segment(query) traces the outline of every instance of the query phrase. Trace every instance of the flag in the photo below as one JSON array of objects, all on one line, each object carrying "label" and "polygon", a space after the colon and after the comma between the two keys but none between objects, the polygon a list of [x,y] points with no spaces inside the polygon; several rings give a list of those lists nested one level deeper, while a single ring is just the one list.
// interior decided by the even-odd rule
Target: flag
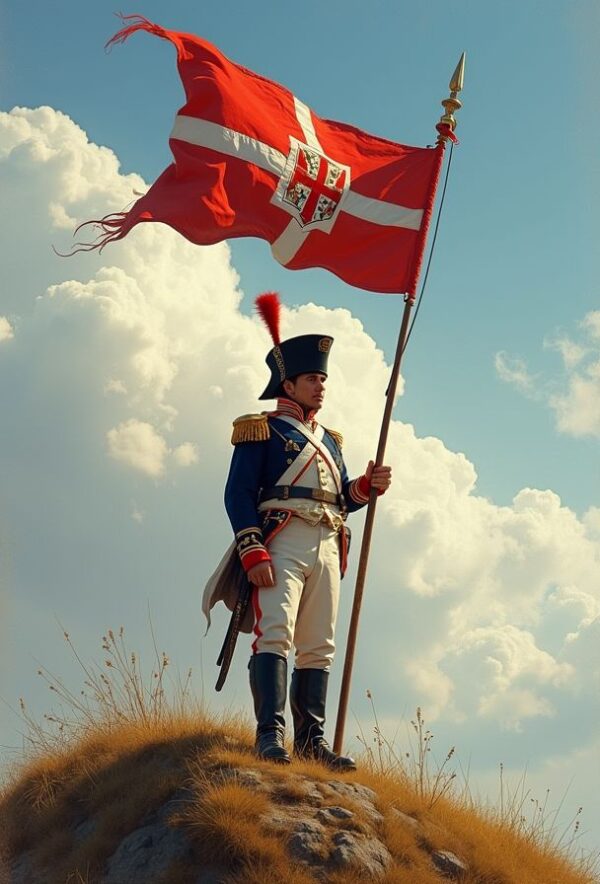
[{"label": "flag", "polygon": [[195,244],[206,245],[232,238],[251,236],[267,240],[277,261],[291,270],[322,266],[353,286],[372,291],[415,294],[444,147],[426,148],[406,146],[375,136],[350,125],[320,118],[289,90],[227,59],[213,44],[193,35],[167,30],[140,16],[127,16],[128,23],[107,45],[125,41],[135,31],[144,30],[171,42],[176,47],[178,68],[187,100],[176,116],[169,143],[175,160],[129,211],[109,215],[100,221],[101,235],[89,248],[102,248],[109,242],[123,238],[138,222],[165,222]]}]

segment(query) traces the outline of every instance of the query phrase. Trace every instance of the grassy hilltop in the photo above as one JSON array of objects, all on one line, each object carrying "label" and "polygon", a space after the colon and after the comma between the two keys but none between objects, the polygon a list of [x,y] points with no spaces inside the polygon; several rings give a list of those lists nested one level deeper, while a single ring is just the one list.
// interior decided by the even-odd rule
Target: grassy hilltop
[{"label": "grassy hilltop", "polygon": [[168,703],[163,686],[167,657],[159,655],[150,687],[143,686],[136,657],[127,653],[121,635],[104,638],[105,669],[84,664],[86,692],[76,696],[41,670],[70,714],[53,715],[42,727],[28,718],[30,753],[10,771],[0,796],[0,884],[192,884],[224,882],[258,884],[300,884],[378,880],[387,884],[434,884],[452,879],[470,884],[590,884],[597,881],[591,862],[575,861],[573,832],[565,849],[545,824],[543,811],[528,824],[522,813],[527,796],[508,796],[500,811],[478,808],[465,792],[455,795],[452,775],[443,767],[430,774],[427,753],[430,736],[419,713],[415,721],[416,749],[410,758],[398,759],[376,730],[375,751],[367,748],[356,772],[339,777],[314,762],[295,762],[287,768],[259,761],[254,757],[251,723],[234,717],[214,719],[189,700],[186,682]]}]

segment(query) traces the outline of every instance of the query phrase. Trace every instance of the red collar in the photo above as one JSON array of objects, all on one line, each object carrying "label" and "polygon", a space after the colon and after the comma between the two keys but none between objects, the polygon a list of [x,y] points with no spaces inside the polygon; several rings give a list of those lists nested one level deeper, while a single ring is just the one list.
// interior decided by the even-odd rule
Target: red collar
[{"label": "red collar", "polygon": [[277,399],[277,406],[275,411],[269,413],[274,416],[285,415],[293,417],[302,422],[314,426],[316,422],[315,418],[316,410],[312,410],[305,417],[304,409],[296,402],[287,398],[282,397]]}]

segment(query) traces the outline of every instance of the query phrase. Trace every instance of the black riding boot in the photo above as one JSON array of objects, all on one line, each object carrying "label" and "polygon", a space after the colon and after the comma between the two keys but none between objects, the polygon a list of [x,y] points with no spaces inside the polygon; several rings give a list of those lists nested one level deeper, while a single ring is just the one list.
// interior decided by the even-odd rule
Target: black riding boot
[{"label": "black riding boot", "polygon": [[249,661],[250,683],[257,722],[256,740],[255,749],[260,758],[286,764],[290,763],[290,757],[284,745],[285,722],[284,714],[287,691],[287,659],[273,653],[260,653],[254,655]]},{"label": "black riding boot", "polygon": [[295,669],[292,675],[290,693],[290,699],[294,725],[294,751],[297,756],[318,760],[334,770],[342,772],[357,769],[353,758],[339,755],[331,750],[324,737],[325,711],[329,671],[315,669]]}]

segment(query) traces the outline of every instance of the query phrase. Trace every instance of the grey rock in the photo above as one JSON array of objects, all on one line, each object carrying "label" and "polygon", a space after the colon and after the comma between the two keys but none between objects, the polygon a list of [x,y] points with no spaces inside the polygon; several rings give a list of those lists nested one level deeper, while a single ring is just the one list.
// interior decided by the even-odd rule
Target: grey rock
[{"label": "grey rock", "polygon": [[75,827],[74,831],[75,841],[79,843],[85,840],[93,834],[97,827],[97,821],[91,817],[83,820]]},{"label": "grey rock", "polygon": [[170,827],[163,821],[157,821],[136,829],[123,839],[114,853],[108,860],[105,874],[102,878],[102,884],[122,884],[126,881],[130,884],[146,884],[165,871],[171,863],[188,855],[191,848],[183,830]]},{"label": "grey rock", "polygon": [[332,819],[350,819],[355,815],[349,810],[339,806],[330,806],[319,810],[316,814],[316,817],[322,822],[327,823],[332,821]]},{"label": "grey rock", "polygon": [[200,871],[198,876],[194,880],[194,884],[223,884],[227,881],[228,873],[226,869],[214,866],[206,867]]},{"label": "grey rock", "polygon": [[243,786],[259,791],[264,791],[268,789],[268,784],[265,780],[265,776],[259,771],[255,769],[231,768],[225,768],[220,771],[220,775],[223,780],[233,780]]},{"label": "grey rock", "polygon": [[361,868],[359,869],[373,878],[381,877],[389,867],[392,861],[391,855],[383,843],[374,837],[368,837],[354,832],[337,832],[332,839],[335,846],[330,856],[330,864],[337,869]]},{"label": "grey rock", "polygon": [[405,825],[415,831],[417,831],[422,828],[421,825],[417,819],[401,811],[396,808],[392,807],[391,811],[394,816]]},{"label": "grey rock", "polygon": [[10,866],[6,871],[7,875],[7,881],[11,884],[30,884],[35,878],[33,871],[32,855],[32,851],[27,851],[20,855]]},{"label": "grey rock", "polygon": [[270,810],[261,816],[261,821],[270,828],[279,831],[289,830],[290,826],[290,812],[286,809]]},{"label": "grey rock", "polygon": [[458,880],[464,876],[468,871],[468,866],[453,853],[449,851],[432,851],[431,858],[436,868],[446,877]]},{"label": "grey rock", "polygon": [[356,836],[351,833],[347,832],[339,832],[334,835],[332,840],[335,845],[342,847],[348,847],[352,848],[355,844],[356,840]]},{"label": "grey rock", "polygon": [[288,842],[288,848],[292,856],[299,862],[310,865],[322,862],[323,858],[325,842],[325,829],[319,822],[310,820],[302,820],[295,825],[293,833]]},{"label": "grey rock", "polygon": [[360,806],[361,810],[368,818],[371,823],[376,825],[382,823],[384,818],[382,814],[376,809],[374,802],[377,797],[375,792],[370,788],[360,784],[334,781],[328,781],[326,785],[329,792],[349,800]]},{"label": "grey rock", "polygon": [[360,784],[331,780],[326,783],[330,790],[338,794],[356,801],[368,801],[373,804],[376,799],[376,793],[368,787]]},{"label": "grey rock", "polygon": [[317,821],[308,819],[304,819],[297,822],[294,827],[294,831],[300,833],[318,833],[323,834],[324,832],[323,826]]},{"label": "grey rock", "polygon": [[[266,766],[259,768],[213,768],[214,780],[238,782],[253,793],[260,793],[268,799],[268,810],[261,815],[261,823],[286,842],[290,861],[303,867],[318,881],[326,883],[335,872],[342,877],[351,874],[374,880],[381,878],[393,864],[393,859],[380,837],[384,818],[375,805],[379,798],[371,788],[345,780],[318,781],[305,776],[270,769]],[[137,828],[124,838],[106,863],[100,884],[154,884],[174,862],[191,858],[194,854],[185,829],[169,825],[170,816],[188,802],[196,797],[191,788],[183,787],[172,794],[169,800],[140,821]],[[184,884],[225,884],[232,874],[228,866],[228,856],[218,857],[215,865],[205,866],[199,862]],[[423,823],[392,806],[386,806],[385,811],[411,830],[424,845],[430,837],[438,844],[443,844],[447,834],[437,827],[431,837],[432,822]],[[463,880],[468,867],[450,851],[437,850],[430,853],[432,865],[441,876],[457,881]],[[39,878],[33,866],[31,853],[23,853],[11,866],[6,884],[49,884],[50,879]],[[97,821],[92,817],[78,820],[73,829],[75,843],[82,843],[93,834]],[[4,883],[0,862],[0,884]]]},{"label": "grey rock", "polygon": [[[298,799],[295,795],[289,799],[282,799],[296,802],[301,799],[312,804],[320,805],[323,801],[323,797],[321,793],[317,788],[317,784],[313,781],[301,776],[294,776],[290,775],[287,780],[285,785],[292,787],[294,791],[299,793],[302,798]],[[281,786],[275,789],[276,793],[281,791]]]}]

